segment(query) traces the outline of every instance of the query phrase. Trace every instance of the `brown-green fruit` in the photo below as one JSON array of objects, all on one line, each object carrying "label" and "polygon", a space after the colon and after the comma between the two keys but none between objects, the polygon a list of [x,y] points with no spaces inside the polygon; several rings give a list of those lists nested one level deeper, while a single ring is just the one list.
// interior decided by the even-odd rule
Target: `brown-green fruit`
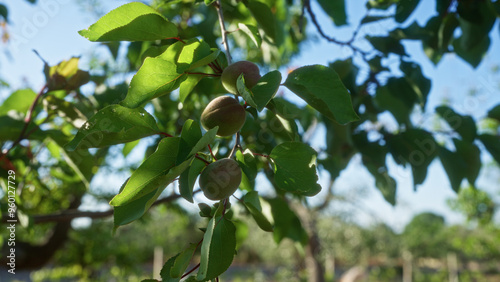
[{"label": "brown-green fruit", "polygon": [[234,134],[240,130],[245,123],[246,115],[244,107],[240,105],[236,99],[228,96],[220,96],[211,101],[202,112],[200,121],[202,125],[207,131],[217,126],[219,126],[217,133],[218,136],[229,136]]},{"label": "brown-green fruit", "polygon": [[242,176],[242,171],[238,164],[234,159],[224,158],[210,164],[202,172],[199,179],[199,185],[204,194],[208,199],[216,201],[227,198],[233,194],[238,188],[241,182]]},{"label": "brown-green fruit", "polygon": [[255,86],[261,77],[258,66],[252,62],[246,61],[240,61],[232,64],[226,67],[223,71],[221,77],[221,81],[225,89],[229,92],[233,94],[238,94],[237,87],[237,80],[239,76],[243,73],[246,87],[250,89]]}]

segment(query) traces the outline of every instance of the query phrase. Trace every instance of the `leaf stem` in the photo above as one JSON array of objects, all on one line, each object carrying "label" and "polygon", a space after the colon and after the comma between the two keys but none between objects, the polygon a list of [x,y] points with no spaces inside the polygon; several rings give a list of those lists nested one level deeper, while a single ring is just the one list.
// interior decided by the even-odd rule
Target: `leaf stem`
[{"label": "leaf stem", "polygon": [[34,111],[41,97],[45,94],[47,89],[48,89],[48,85],[46,83],[39,92],[30,106],[26,116],[24,120],[24,125],[19,136],[12,144],[9,149],[5,149],[0,157],[0,161],[16,146],[25,138],[29,136],[29,134],[33,133],[33,131],[30,131],[27,135],[26,132],[27,130],[29,125],[33,118]]},{"label": "leaf stem", "polygon": [[193,272],[200,267],[200,263],[199,263],[191,269],[183,275],[182,274],[181,279],[184,278]]},{"label": "leaf stem", "polygon": [[213,159],[217,161],[217,159],[213,152],[210,143],[208,146],[210,153],[213,158]]}]

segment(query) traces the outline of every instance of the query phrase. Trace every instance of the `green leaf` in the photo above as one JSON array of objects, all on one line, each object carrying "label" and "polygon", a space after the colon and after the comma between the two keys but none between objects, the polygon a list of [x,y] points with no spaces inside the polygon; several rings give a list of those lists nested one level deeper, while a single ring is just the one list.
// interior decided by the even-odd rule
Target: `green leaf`
[{"label": "green leaf", "polygon": [[368,170],[374,177],[376,186],[382,194],[385,200],[394,206],[396,203],[396,181],[388,174],[388,170],[386,163],[387,148],[377,143],[368,141],[367,132],[362,132],[351,136],[354,144],[361,154],[363,163]]},{"label": "green leaf", "polygon": [[161,194],[164,188],[159,188],[153,191],[138,199],[128,203],[124,205],[114,207],[114,227],[115,229],[120,226],[125,225],[129,223],[142,217],[151,206]]},{"label": "green leaf", "polygon": [[136,140],[131,142],[125,143],[125,144],[122,150],[122,153],[124,157],[127,157],[134,148],[139,144],[140,140]]},{"label": "green leaf", "polygon": [[359,119],[353,109],[350,95],[337,74],[332,68],[320,65],[312,65],[299,68],[290,73],[284,84],[289,89],[307,102],[311,106],[327,117],[341,124],[345,124]]},{"label": "green leaf", "polygon": [[102,109],[89,119],[80,129],[72,141],[66,145],[66,149],[71,151],[81,147],[90,148],[95,148],[104,147],[112,145],[130,142],[148,136],[158,134],[159,130],[154,119],[148,112],[141,108],[133,109],[126,108],[119,105],[111,105]]},{"label": "green leaf", "polygon": [[431,80],[425,77],[422,72],[421,68],[418,64],[411,62],[407,62],[403,61],[400,65],[401,71],[405,74],[404,78],[406,79],[416,95],[419,99],[421,108],[424,109],[427,101],[427,98],[431,88]]},{"label": "green leaf", "polygon": [[4,100],[2,105],[0,107],[0,116],[6,115],[9,111],[13,110],[21,113],[25,115],[35,99],[37,95],[33,90],[29,89],[22,89],[14,92]]},{"label": "green leaf", "polygon": [[59,98],[53,95],[45,97],[43,101],[44,107],[47,112],[47,114],[61,117],[65,119],[69,123],[73,125],[74,127],[79,128],[87,121],[87,117],[82,113],[78,109],[75,104]]},{"label": "green leaf", "polygon": [[247,149],[242,153],[239,149],[236,153],[236,160],[241,168],[243,173],[250,179],[255,179],[257,175],[257,161],[255,157],[251,151]]},{"label": "green leaf", "polygon": [[446,16],[440,26],[438,34],[438,44],[437,48],[441,50],[448,50],[448,47],[450,43],[453,38],[453,34],[458,26],[459,26],[459,22],[455,13],[451,13],[447,15]]},{"label": "green leaf", "polygon": [[335,25],[338,26],[346,25],[347,23],[347,18],[345,4],[345,0],[318,0],[318,2],[325,12],[325,13],[329,15],[331,19],[333,19]]},{"label": "green leaf", "polygon": [[181,196],[189,202],[193,203],[193,191],[195,183],[197,178],[200,174],[203,169],[206,165],[204,162],[196,158],[192,162],[191,166],[182,173],[179,180],[179,191]]},{"label": "green leaf", "polygon": [[498,121],[500,121],[500,104],[497,105],[488,111],[487,116],[488,117],[494,119]]},{"label": "green leaf", "polygon": [[237,90],[238,92],[251,107],[257,108],[257,105],[253,99],[254,99],[254,96],[252,92],[246,87],[245,82],[244,73],[240,74],[237,80]]},{"label": "green leaf", "polygon": [[482,60],[489,48],[491,41],[488,36],[482,39],[479,43],[473,47],[469,49],[464,49],[459,39],[453,41],[453,47],[456,54],[471,65],[472,67],[476,68],[480,64]]},{"label": "green leaf", "polygon": [[287,203],[287,202],[280,198],[274,198],[272,199],[266,199],[269,203],[271,205],[271,209],[274,220],[274,229],[273,236],[276,243],[280,243],[284,238],[288,238],[295,242],[298,242],[304,246],[308,243],[308,236],[301,223],[300,220],[290,208]]},{"label": "green leaf", "polygon": [[253,97],[253,101],[255,101],[256,107],[258,111],[262,111],[264,108],[274,96],[277,92],[280,86],[281,81],[282,77],[279,71],[275,70],[268,73],[261,77],[261,79],[257,83],[251,90]]},{"label": "green leaf", "polygon": [[179,257],[180,253],[169,259],[167,261],[162,268],[160,272],[160,275],[162,279],[162,281],[167,282],[179,282],[180,280],[180,278],[173,278],[171,275],[171,270],[176,260]]},{"label": "green leaf", "polygon": [[392,16],[366,16],[364,17],[363,17],[360,23],[361,24],[365,24],[374,22],[387,19],[392,18]]},{"label": "green leaf", "polygon": [[391,36],[366,36],[366,38],[371,44],[374,48],[381,52],[386,56],[390,55],[389,54],[389,53],[393,53],[398,55],[405,56],[406,54],[404,46],[401,44],[400,40]]},{"label": "green leaf", "polygon": [[147,57],[142,66],[132,79],[129,90],[126,97],[122,102],[122,105],[129,108],[135,108],[155,98],[165,95],[178,88],[181,82],[187,78],[187,74],[178,72],[177,67],[174,63],[158,58],[151,58]]},{"label": "green leaf", "polygon": [[465,172],[465,176],[470,184],[474,187],[476,179],[477,179],[482,165],[480,155],[481,153],[479,148],[473,143],[461,140],[454,138],[453,141],[457,152],[461,157],[464,161],[467,167]]},{"label": "green leaf", "polygon": [[488,134],[482,134],[478,136],[479,141],[480,140],[497,163],[500,164],[500,137]]},{"label": "green leaf", "polygon": [[177,163],[181,162],[187,159],[190,154],[191,156],[191,151],[193,148],[199,141],[202,137],[202,134],[200,124],[196,121],[189,119],[184,123],[182,128],[180,140],[179,151],[177,155]]},{"label": "green leaf", "polygon": [[449,150],[439,145],[438,153],[439,157],[444,168],[447,174],[452,188],[455,192],[459,192],[462,181],[464,178],[467,171],[467,165],[463,159],[457,153],[449,151]]},{"label": "green leaf", "polygon": [[259,227],[263,230],[268,232],[272,232],[273,231],[273,227],[272,225],[262,212],[262,209],[259,197],[257,192],[255,191],[250,191],[242,198],[243,202],[246,208],[247,208]]},{"label": "green leaf", "polygon": [[[288,136],[290,141],[297,140],[299,138],[298,129],[295,119],[300,119],[300,115],[304,113],[301,108],[294,109],[296,106],[283,99],[274,98],[270,101],[266,107],[275,114],[276,118],[278,119],[282,126],[281,128],[285,130]],[[295,109],[300,114],[296,115]]]},{"label": "green leaf", "polygon": [[218,126],[217,126],[207,131],[203,136],[193,147],[190,152],[188,156],[193,156],[198,152],[205,148],[211,143],[212,143],[216,136],[217,130],[218,130]]},{"label": "green leaf", "polygon": [[384,86],[377,88],[376,94],[374,100],[375,104],[380,108],[384,110],[388,110],[395,118],[400,123],[409,126],[410,124],[410,115],[415,105],[418,101],[418,97],[417,94],[407,78],[399,77],[391,77]]},{"label": "green leaf", "polygon": [[4,18],[5,22],[9,22],[8,17],[8,13],[9,15],[7,7],[3,4],[0,4],[0,16]]},{"label": "green leaf", "polygon": [[154,9],[144,4],[137,2],[133,2],[121,6],[113,10],[101,18],[95,23],[85,30],[79,31],[79,34],[91,41],[147,41],[160,40],[177,36],[177,27],[166,19],[158,12]]},{"label": "green leaf", "polygon": [[196,244],[190,244],[190,246],[178,255],[170,271],[170,275],[174,278],[181,278],[181,277],[184,273],[189,265],[190,262],[198,245]]},{"label": "green leaf", "polygon": [[451,108],[447,106],[440,106],[435,109],[438,114],[447,122],[451,129],[457,132],[461,136],[464,141],[473,142],[476,137],[477,128],[474,119],[470,116],[463,116],[458,114]]},{"label": "green leaf", "polygon": [[199,67],[203,66],[211,62],[217,58],[218,52],[212,52],[209,45],[206,42],[197,40],[184,45],[176,61],[178,68],[177,72],[186,71]]},{"label": "green leaf", "polygon": [[403,165],[410,164],[412,169],[414,188],[418,185],[423,183],[427,175],[428,166],[437,155],[438,151],[438,146],[432,135],[427,131],[419,129],[408,129],[407,131],[394,135],[388,134],[384,135],[386,143],[393,158],[398,164]]},{"label": "green leaf", "polygon": [[229,220],[223,217],[219,217],[215,218],[212,218],[208,224],[203,240],[201,248],[200,268],[197,274],[197,280],[209,280],[217,277],[226,271],[233,261],[236,245],[236,229],[233,223]]},{"label": "green leaf", "polygon": [[395,18],[396,22],[401,23],[403,23],[413,12],[418,5],[420,1],[418,0],[405,0],[401,1],[398,1],[396,5],[396,11]]},{"label": "green leaf", "polygon": [[276,43],[277,37],[277,25],[276,18],[269,6],[265,3],[259,1],[253,0],[249,1],[245,3],[259,25],[264,31],[267,36],[271,38],[274,43]]},{"label": "green leaf", "polygon": [[147,158],[131,176],[125,185],[122,191],[111,200],[110,204],[114,206],[122,206],[140,198],[153,191],[159,189],[163,189],[183,172],[191,163],[192,159],[181,162],[176,162],[179,152],[179,148],[181,139],[177,137],[164,138],[160,143],[156,151]]},{"label": "green leaf", "polygon": [[255,44],[259,49],[261,47],[262,39],[260,34],[258,28],[252,25],[240,23],[238,23],[238,28],[248,36]]},{"label": "green leaf", "polygon": [[202,75],[190,74],[182,83],[181,81],[179,92],[179,102],[184,103],[189,94],[193,91],[196,86],[204,76]]},{"label": "green leaf", "polygon": [[289,192],[307,195],[309,195],[317,193],[322,189],[318,183],[317,184],[318,178],[316,171],[316,151],[307,145],[301,142],[290,142],[292,141],[280,144],[273,149],[270,155],[274,168],[274,181],[278,188]]},{"label": "green leaf", "polygon": [[204,3],[208,6],[214,3],[216,0],[204,0]]}]

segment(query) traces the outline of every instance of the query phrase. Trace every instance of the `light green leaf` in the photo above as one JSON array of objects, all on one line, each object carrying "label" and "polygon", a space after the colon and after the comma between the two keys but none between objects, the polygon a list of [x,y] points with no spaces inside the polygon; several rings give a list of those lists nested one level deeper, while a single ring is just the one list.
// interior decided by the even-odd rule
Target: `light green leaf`
[{"label": "light green leaf", "polygon": [[240,74],[237,80],[237,88],[238,92],[251,107],[257,108],[257,105],[253,99],[254,99],[254,96],[252,92],[246,86],[245,84],[244,73]]},{"label": "light green leaf", "polygon": [[95,23],[85,30],[79,31],[79,34],[91,41],[148,41],[165,39],[177,36],[177,27],[166,19],[158,12],[154,9],[146,5],[139,2],[132,2],[119,7],[113,10],[101,18]]},{"label": "light green leaf", "polygon": [[271,152],[270,157],[274,166],[274,180],[278,188],[289,192],[301,194],[309,196],[312,193],[318,193],[321,189],[320,185],[317,183],[318,179],[316,171],[316,152],[310,147],[308,145],[301,142],[285,142],[275,147]]},{"label": "light green leaf", "polygon": [[153,58],[147,57],[140,69],[132,79],[129,90],[125,99],[120,103],[124,106],[130,108],[136,108],[153,99],[169,93],[179,87],[181,82],[187,78],[187,74],[183,72],[178,72],[177,64],[158,58]]},{"label": "light green leaf", "polygon": [[279,71],[275,70],[268,73],[261,77],[261,78],[257,83],[251,90],[251,92],[253,95],[253,101],[255,101],[256,107],[258,111],[262,111],[264,108],[274,96],[277,92],[280,86],[281,81],[282,77]]},{"label": "light green leaf", "polygon": [[320,65],[312,65],[299,68],[290,73],[284,84],[289,89],[303,99],[314,108],[327,117],[342,124],[345,124],[359,119],[353,109],[350,95],[337,74],[333,69]]},{"label": "light green leaf", "polygon": [[4,100],[2,105],[0,107],[0,116],[6,115],[9,111],[13,110],[21,113],[24,115],[26,114],[31,105],[34,101],[37,95],[33,90],[29,89],[23,89],[13,92],[8,98]]},{"label": "light green leaf", "polygon": [[179,190],[181,196],[189,202],[193,203],[193,191],[196,180],[205,166],[206,166],[205,162],[204,162],[196,158],[192,162],[191,166],[182,173],[179,180]]},{"label": "light green leaf", "polygon": [[170,273],[171,277],[176,278],[181,278],[181,277],[188,267],[194,253],[197,248],[197,244],[190,244],[190,246],[182,252],[179,255],[175,260],[175,261],[170,271]]},{"label": "light green leaf", "polygon": [[191,164],[192,158],[180,163],[176,163],[181,139],[177,137],[164,138],[160,143],[156,151],[147,158],[131,176],[125,185],[122,191],[111,200],[110,204],[114,206],[122,206],[143,197],[155,190],[160,189],[162,190],[185,170]]},{"label": "light green leaf", "polygon": [[248,36],[255,44],[258,48],[260,48],[262,41],[262,39],[257,27],[248,24],[238,23],[238,28]]},{"label": "light green leaf", "polygon": [[124,205],[114,207],[114,229],[120,226],[125,225],[129,223],[142,217],[151,206],[161,194],[164,187],[163,188],[159,188],[153,191],[138,199],[128,203]]},{"label": "light green leaf", "polygon": [[218,217],[216,218],[212,218],[209,223],[206,230],[201,248],[200,268],[197,274],[197,280],[209,280],[217,277],[226,271],[233,261],[236,245],[236,229],[233,223],[229,220],[223,217]]},{"label": "light green leaf", "polygon": [[183,81],[180,85],[179,94],[179,102],[184,103],[189,94],[190,94],[199,82],[204,76],[202,75],[190,74],[187,78],[187,79]]},{"label": "light green leaf", "polygon": [[155,120],[148,112],[141,108],[133,109],[126,108],[115,104],[106,107],[102,109],[89,119],[80,129],[72,141],[66,145],[66,149],[71,151],[81,147],[90,148],[95,148],[104,147],[112,145],[130,142],[148,136],[158,134],[159,130]]}]

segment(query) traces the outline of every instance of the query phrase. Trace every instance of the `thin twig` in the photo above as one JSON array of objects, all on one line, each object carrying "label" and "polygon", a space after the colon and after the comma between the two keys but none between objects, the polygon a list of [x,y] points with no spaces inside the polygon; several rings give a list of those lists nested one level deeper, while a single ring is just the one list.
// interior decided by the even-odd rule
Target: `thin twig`
[{"label": "thin twig", "polygon": [[217,9],[220,27],[222,35],[222,42],[224,46],[226,53],[227,60],[228,64],[231,64],[232,60],[232,59],[227,38],[227,31],[225,27],[224,20],[223,12],[222,11],[221,0],[217,0],[217,5],[215,5],[216,9]]}]

